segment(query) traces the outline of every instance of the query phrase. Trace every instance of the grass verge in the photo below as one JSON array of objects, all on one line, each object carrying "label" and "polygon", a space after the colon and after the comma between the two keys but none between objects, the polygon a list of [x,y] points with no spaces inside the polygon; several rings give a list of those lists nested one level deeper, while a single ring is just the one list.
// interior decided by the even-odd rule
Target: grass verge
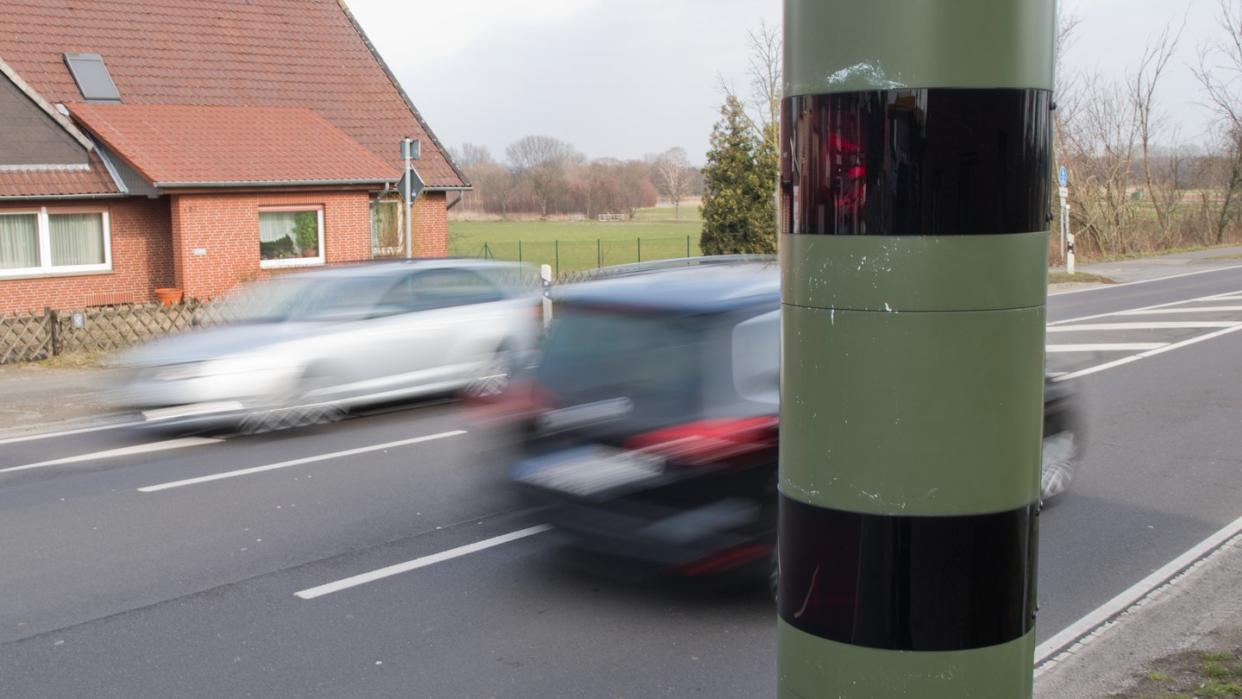
[{"label": "grass verge", "polygon": [[1177,653],[1157,660],[1133,686],[1123,692],[1112,695],[1112,699],[1166,699],[1199,697],[1242,697],[1242,630],[1235,630],[1225,635],[1231,642],[1227,644],[1228,650],[1196,650]]},{"label": "grass verge", "polygon": [[1048,284],[1061,283],[1087,283],[1116,284],[1115,280],[1101,275],[1083,272],[1076,272],[1071,274],[1061,271],[1049,270],[1048,279]]}]

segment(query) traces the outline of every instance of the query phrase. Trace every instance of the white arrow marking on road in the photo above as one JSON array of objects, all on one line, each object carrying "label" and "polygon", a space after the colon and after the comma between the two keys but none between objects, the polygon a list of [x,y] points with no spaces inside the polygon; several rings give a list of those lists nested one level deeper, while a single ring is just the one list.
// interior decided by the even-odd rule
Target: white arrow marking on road
[{"label": "white arrow marking on road", "polygon": [[1242,330],[1242,326],[1235,326],[1198,336],[1179,342],[1165,345],[1161,347],[1088,368],[1063,374],[1052,379],[1055,382],[1065,381],[1092,374],[1120,366],[1153,356],[1178,349],[1228,334]]},{"label": "white arrow marking on road", "polygon": [[537,525],[415,559],[375,570],[297,592],[294,595],[305,600],[309,600],[399,574],[426,567],[542,533],[551,529],[549,525]]},{"label": "white arrow marking on road", "polygon": [[322,461],[398,447],[466,434],[464,429],[444,432],[368,446],[295,459],[276,463],[158,484],[139,488],[139,492],[147,493],[248,475]]},{"label": "white arrow marking on road", "polygon": [[1051,344],[1046,346],[1046,353],[1098,352],[1119,351],[1144,351],[1158,349],[1166,346],[1170,343],[1151,343],[1135,342],[1133,343],[1105,343],[1083,344]]},{"label": "white arrow marking on road", "polygon": [[1108,331],[1183,329],[1194,329],[1227,328],[1242,325],[1242,322],[1220,321],[1154,321],[1150,322],[1083,323],[1075,325],[1051,326],[1047,328],[1047,332]]},{"label": "white arrow marking on road", "polygon": [[216,443],[224,440],[214,438],[192,437],[176,439],[142,444],[45,461],[0,469],[0,474],[45,467],[94,461],[202,445]]},{"label": "white arrow marking on road", "polygon": [[1225,296],[1242,294],[1242,290],[1238,290],[1202,297],[1169,302],[1123,311],[1116,311],[1100,313],[1061,320],[1048,323],[1048,327],[1065,325],[1082,321],[1108,317],[1124,313],[1132,313],[1140,311],[1151,311],[1162,308],[1190,303],[1219,300]]},{"label": "white arrow marking on road", "polygon": [[1231,306],[1180,307],[1171,307],[1129,310],[1117,312],[1115,315],[1149,315],[1177,313],[1199,313],[1222,312],[1233,312],[1242,311],[1242,306],[1233,305]]}]

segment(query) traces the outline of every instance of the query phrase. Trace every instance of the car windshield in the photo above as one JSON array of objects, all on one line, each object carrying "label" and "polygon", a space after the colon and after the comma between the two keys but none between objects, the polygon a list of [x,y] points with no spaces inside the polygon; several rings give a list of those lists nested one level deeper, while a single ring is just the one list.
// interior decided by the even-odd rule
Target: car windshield
[{"label": "car windshield", "polygon": [[280,278],[244,287],[230,296],[225,308],[225,315],[234,322],[269,322],[323,320],[362,315],[374,310],[386,291],[395,284],[395,278],[385,275],[368,275],[331,278],[305,276]]},{"label": "car windshield", "polygon": [[697,404],[703,337],[702,323],[688,317],[668,314],[618,312],[614,310],[568,306],[559,308],[545,347],[543,359],[536,372],[536,379],[567,403],[574,404],[625,396],[633,402],[635,418],[641,421],[658,421],[682,416]]}]

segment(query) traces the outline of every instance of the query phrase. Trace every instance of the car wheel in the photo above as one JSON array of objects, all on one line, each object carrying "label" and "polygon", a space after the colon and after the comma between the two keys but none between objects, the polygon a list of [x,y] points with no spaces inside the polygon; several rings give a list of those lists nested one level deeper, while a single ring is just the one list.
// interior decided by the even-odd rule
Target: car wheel
[{"label": "car wheel", "polygon": [[768,580],[769,592],[774,603],[778,601],[780,571],[778,551],[774,546],[771,556]]},{"label": "car wheel", "polygon": [[1077,436],[1073,431],[1065,430],[1045,437],[1043,441],[1041,473],[1041,499],[1046,506],[1052,504],[1067,492],[1073,479],[1079,448]]},{"label": "car wheel", "polygon": [[484,399],[496,396],[507,390],[512,377],[514,360],[513,353],[507,346],[502,346],[492,353],[485,363],[467,385],[464,392],[467,397]]},{"label": "car wheel", "polygon": [[344,417],[344,408],[338,401],[325,401],[315,395],[316,391],[331,385],[331,373],[326,367],[312,366],[305,370],[287,394],[275,401],[271,408],[251,412],[242,419],[239,431],[245,434],[255,434],[338,421]]}]

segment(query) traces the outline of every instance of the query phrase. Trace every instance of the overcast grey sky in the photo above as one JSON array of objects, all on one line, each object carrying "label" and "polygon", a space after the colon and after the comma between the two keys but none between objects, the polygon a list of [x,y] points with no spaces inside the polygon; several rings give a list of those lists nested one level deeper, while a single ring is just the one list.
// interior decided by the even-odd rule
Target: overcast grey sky
[{"label": "overcast grey sky", "polygon": [[[567,141],[590,157],[633,158],[681,145],[695,163],[702,163],[722,98],[717,75],[745,87],[746,33],[764,20],[779,27],[782,0],[538,0],[530,3],[507,0],[348,0],[349,6],[440,139],[449,147],[469,142],[485,145],[500,159],[506,145],[527,134],[545,134]],[[1216,36],[1217,0],[1062,0],[1062,8],[1082,19],[1066,61],[1070,69],[1092,69],[1120,78],[1135,65],[1147,38],[1169,22],[1187,20],[1180,48],[1158,95],[1172,120],[1180,124],[1183,141],[1201,142],[1207,125],[1207,112],[1195,104],[1202,97],[1188,66],[1196,60],[1198,46]]]}]

